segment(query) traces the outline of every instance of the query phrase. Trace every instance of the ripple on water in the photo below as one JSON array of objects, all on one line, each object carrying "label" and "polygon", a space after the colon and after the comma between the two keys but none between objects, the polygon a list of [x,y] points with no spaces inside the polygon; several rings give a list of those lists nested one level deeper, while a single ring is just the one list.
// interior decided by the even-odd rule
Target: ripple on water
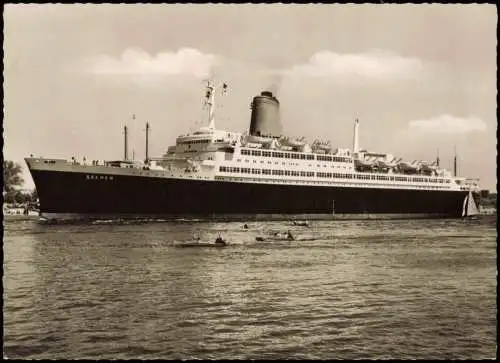
[{"label": "ripple on water", "polygon": [[[382,359],[478,359],[494,357],[496,349],[496,226],[494,222],[465,224],[460,221],[356,221],[316,222],[308,229],[286,226],[299,236],[316,240],[275,243],[254,241],[256,237],[284,227],[277,222],[253,224],[248,232],[241,233],[241,223],[104,223],[100,224],[40,226],[29,221],[7,224],[4,242],[4,351],[9,358],[168,359]],[[188,250],[172,248],[170,241],[190,239],[195,233],[211,239],[219,229],[238,246],[220,250]]]}]

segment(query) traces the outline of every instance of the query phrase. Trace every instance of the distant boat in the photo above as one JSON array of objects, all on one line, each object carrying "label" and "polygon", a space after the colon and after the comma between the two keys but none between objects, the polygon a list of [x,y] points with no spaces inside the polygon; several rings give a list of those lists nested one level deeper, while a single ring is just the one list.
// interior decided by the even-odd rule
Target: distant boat
[{"label": "distant boat", "polygon": [[309,222],[307,221],[293,221],[293,225],[298,226],[302,226],[309,227]]},{"label": "distant boat", "polygon": [[296,239],[290,232],[284,233],[280,233],[278,232],[273,235],[269,237],[256,237],[256,241],[292,241]]},{"label": "distant boat", "polygon": [[478,209],[474,199],[471,191],[469,191],[469,193],[465,198],[463,204],[462,217],[470,217],[474,218],[476,216],[480,214],[479,209]]},{"label": "distant boat", "polygon": [[214,243],[206,242],[200,242],[198,238],[194,241],[190,242],[182,242],[178,244],[175,244],[176,247],[224,247],[228,245],[227,241],[218,236]]}]

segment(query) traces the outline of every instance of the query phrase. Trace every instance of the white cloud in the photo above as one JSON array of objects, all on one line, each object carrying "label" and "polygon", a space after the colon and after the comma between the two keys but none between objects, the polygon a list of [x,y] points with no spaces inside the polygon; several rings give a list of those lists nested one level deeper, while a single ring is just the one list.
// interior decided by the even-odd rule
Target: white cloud
[{"label": "white cloud", "polygon": [[486,125],[484,121],[479,118],[474,116],[470,116],[466,118],[455,117],[447,114],[427,119],[410,121],[409,126],[410,130],[414,130],[432,133],[467,133],[473,131],[482,131],[486,130]]},{"label": "white cloud", "polygon": [[330,77],[353,76],[366,78],[381,79],[409,78],[414,76],[423,69],[422,63],[419,59],[402,57],[396,54],[389,52],[377,50],[365,53],[349,54],[342,54],[324,50],[315,53],[307,63],[294,66],[285,72],[291,74],[302,74],[321,77]]},{"label": "white cloud", "polygon": [[119,59],[112,57],[103,55],[90,60],[87,63],[86,70],[92,73],[110,75],[152,76],[153,75],[189,75],[201,78],[209,76],[213,66],[217,62],[217,57],[212,54],[205,54],[196,49],[190,48],[182,48],[175,52],[161,52],[155,55],[151,55],[142,49],[130,48],[123,52]]}]

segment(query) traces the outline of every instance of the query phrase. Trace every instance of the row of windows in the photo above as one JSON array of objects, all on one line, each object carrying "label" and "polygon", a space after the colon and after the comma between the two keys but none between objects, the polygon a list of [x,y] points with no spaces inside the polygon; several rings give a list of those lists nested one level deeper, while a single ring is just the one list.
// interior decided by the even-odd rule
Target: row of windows
[{"label": "row of windows", "polygon": [[327,155],[316,155],[316,159],[319,161],[324,161],[343,162],[350,162],[353,161],[349,158],[342,157],[338,157]]},{"label": "row of windows", "polygon": [[[348,174],[336,173],[316,172],[316,177],[323,178],[355,179],[364,180],[372,180],[393,181],[416,182],[426,181],[422,178],[417,178],[394,176],[378,175]],[[229,167],[221,166],[218,171],[225,172],[255,174],[274,175],[295,176],[310,177],[315,177],[315,172],[305,171],[275,170],[265,169],[257,169],[234,167]],[[427,179],[428,182],[450,183],[450,180],[434,179]]]},{"label": "row of windows", "polygon": [[113,180],[114,177],[113,176],[99,175],[86,175],[86,179],[89,180]]},{"label": "row of windows", "polygon": [[200,140],[182,141],[178,142],[179,145],[183,144],[185,145],[202,144],[207,144],[211,141],[206,139],[204,140]]},{"label": "row of windows", "polygon": [[221,166],[218,171],[225,172],[240,173],[253,174],[274,175],[295,176],[314,177],[314,172],[298,171],[285,170],[259,169],[250,168],[230,167]]},{"label": "row of windows", "polygon": [[232,167],[227,167],[221,166],[219,169],[219,171],[224,172],[243,173],[252,174],[261,174],[261,170],[259,169],[248,168]]},{"label": "row of windows", "polygon": [[317,177],[324,178],[337,178],[348,179],[352,179],[353,177],[353,175],[352,174],[348,174],[332,173],[318,172],[317,175]]},{"label": "row of windows", "polygon": [[[315,154],[294,153],[288,152],[264,151],[258,150],[242,149],[240,154],[245,155],[258,156],[280,158],[294,159],[311,160],[315,160]],[[351,159],[343,157],[338,157],[326,155],[316,155],[316,159],[323,161],[346,162],[350,162]]]}]

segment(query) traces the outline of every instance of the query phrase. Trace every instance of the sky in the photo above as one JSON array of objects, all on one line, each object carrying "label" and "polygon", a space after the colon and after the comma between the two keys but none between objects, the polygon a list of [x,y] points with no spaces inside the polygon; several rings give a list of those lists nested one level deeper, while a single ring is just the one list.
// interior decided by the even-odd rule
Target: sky
[{"label": "sky", "polygon": [[141,4],[135,5],[83,4],[4,5],[4,158],[22,163],[26,188],[34,186],[23,159],[30,155],[59,158],[114,159],[123,157],[123,125],[129,126],[129,154],[143,160],[145,152],[145,121],[151,124],[150,155],[162,155],[177,136],[207,125],[206,111],[202,109],[205,80],[209,78],[228,84],[228,93],[217,98],[216,127],[241,133],[249,128],[251,98],[264,90],[271,90],[279,97],[283,134],[330,141],[333,147],[352,148],[354,119],[358,118],[360,147],[376,152],[386,152],[404,160],[434,160],[438,154],[443,167],[452,170],[454,151],[456,147],[459,176],[479,178],[483,189],[496,190],[496,37],[497,17],[495,5],[428,5],[248,4],[243,5],[209,4]]}]

